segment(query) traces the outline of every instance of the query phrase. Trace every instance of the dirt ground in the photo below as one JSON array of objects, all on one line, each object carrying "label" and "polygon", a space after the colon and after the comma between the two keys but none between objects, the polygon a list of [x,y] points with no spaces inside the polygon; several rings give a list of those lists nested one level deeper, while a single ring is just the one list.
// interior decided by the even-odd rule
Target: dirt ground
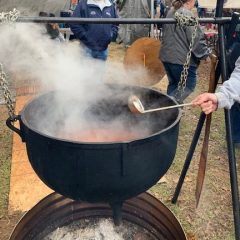
[{"label": "dirt ground", "polygon": [[[200,110],[187,107],[184,108],[180,128],[178,147],[174,162],[162,182],[155,185],[148,191],[164,203],[175,215],[181,224],[189,240],[197,239],[202,240],[229,240],[234,239],[234,231],[230,185],[227,154],[225,139],[224,120],[223,111],[221,110],[213,114],[209,147],[207,169],[203,192],[198,209],[195,201],[196,175],[197,173],[203,133],[201,135],[196,149],[181,192],[178,201],[176,205],[172,204],[171,200],[191,142],[198,120],[200,114]],[[7,177],[8,169],[2,170],[3,166],[6,165],[6,161],[11,161],[11,140],[12,134],[5,125],[5,120],[7,117],[7,111],[4,105],[0,105],[0,145],[1,149],[0,170],[0,182],[5,179],[3,186],[6,190],[1,190],[5,197],[1,200],[0,219],[0,240],[6,240],[10,235],[14,227],[24,213],[18,212],[8,216],[7,210],[8,191],[9,183],[6,181]],[[195,92],[186,100],[189,101],[199,93],[207,90],[209,77],[210,65],[201,64],[198,71],[198,75],[199,81]],[[122,62],[125,50],[122,45],[113,44],[110,49],[110,54],[109,61],[117,61]],[[164,88],[164,83],[160,86]]]}]

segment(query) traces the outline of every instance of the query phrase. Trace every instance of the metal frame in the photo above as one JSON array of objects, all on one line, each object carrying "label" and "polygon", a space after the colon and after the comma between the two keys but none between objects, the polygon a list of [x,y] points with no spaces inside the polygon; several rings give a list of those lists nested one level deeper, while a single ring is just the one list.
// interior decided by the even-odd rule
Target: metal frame
[{"label": "metal frame", "polygon": [[[225,120],[226,136],[227,144],[229,165],[231,190],[232,198],[233,212],[235,232],[235,239],[240,240],[240,216],[239,195],[237,174],[235,153],[232,139],[232,135],[230,117],[230,110],[226,109],[224,110]],[[235,30],[234,25],[236,26],[237,23],[239,23],[239,16],[233,15],[230,24],[231,24],[227,34],[226,35],[224,27],[225,23],[223,22],[218,23],[219,52],[220,57],[219,59],[219,63],[216,69],[215,89],[218,83],[221,74],[222,82],[226,81],[229,77],[227,66],[226,57],[226,48],[230,46],[232,39],[232,32]],[[191,145],[184,164],[183,168],[172,199],[172,203],[176,203],[189,166],[194,152],[205,120],[207,116],[202,112],[199,119],[198,124],[193,137]],[[223,8],[224,0],[218,0],[216,10],[216,19],[221,17],[223,12]],[[224,37],[227,36],[227,38]]]},{"label": "metal frame", "polygon": [[[120,19],[111,18],[107,19],[97,18],[94,19],[90,18],[76,18],[46,17],[18,17],[17,22],[25,22],[45,23],[49,22],[54,23],[79,23],[84,24],[88,23],[103,24],[108,24],[112,23],[121,24],[160,24],[158,23],[167,24],[176,24],[176,20],[171,18],[158,19],[140,18],[134,18]],[[225,117],[225,122],[227,142],[230,176],[231,190],[233,207],[233,211],[235,230],[235,236],[236,240],[240,240],[240,216],[238,184],[237,177],[236,162],[233,144],[232,139],[232,135],[230,121],[230,111],[226,109],[224,110]],[[216,7],[216,14],[214,18],[200,18],[198,23],[209,23],[218,24],[219,53],[220,57],[216,72],[215,86],[217,86],[218,81],[221,74],[222,81],[226,81],[229,76],[227,71],[226,56],[225,31],[224,27],[226,24],[232,24],[234,21],[240,23],[239,19],[233,19],[229,17],[222,17],[224,0],[217,0]],[[204,123],[207,116],[202,112],[200,115],[196,130],[195,131],[190,148],[185,161],[174,195],[172,199],[172,203],[176,203],[179,194],[186,175],[188,169]],[[228,37],[227,46],[230,42],[230,34],[228,31]]]},{"label": "metal frame", "polygon": [[[140,18],[109,18],[103,19],[105,18],[84,18],[62,17],[23,17],[19,16],[17,20],[17,22],[22,22],[49,23],[47,22],[56,23],[79,23],[84,24],[89,23],[102,24],[106,23],[111,24],[109,23],[124,24],[160,24],[158,23],[167,24],[175,24],[178,22],[173,18],[162,18],[158,19]],[[231,17],[216,17],[214,18],[201,18],[199,19],[199,23],[204,23],[223,24],[229,24],[231,21]]]}]

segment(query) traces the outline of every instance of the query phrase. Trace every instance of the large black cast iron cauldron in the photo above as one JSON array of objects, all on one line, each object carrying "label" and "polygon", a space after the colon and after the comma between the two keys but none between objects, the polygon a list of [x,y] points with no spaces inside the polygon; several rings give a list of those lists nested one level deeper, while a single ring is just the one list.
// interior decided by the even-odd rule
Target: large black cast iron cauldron
[{"label": "large black cast iron cauldron", "polygon": [[[85,117],[93,116],[94,121],[98,121],[106,125],[110,124],[113,120],[126,118],[124,124],[127,130],[138,125],[148,130],[148,135],[137,139],[121,142],[105,142],[92,143],[66,140],[56,137],[55,133],[64,125],[63,121],[68,115],[67,111],[78,110],[82,104],[77,97],[67,98],[62,97],[64,92],[50,92],[35,98],[26,105],[17,117],[20,123],[20,130],[15,128],[12,123],[12,119],[7,119],[7,125],[20,135],[22,139],[26,144],[29,160],[35,172],[45,184],[57,192],[72,199],[93,202],[107,202],[111,204],[121,203],[125,200],[135,196],[145,191],[155,184],[167,171],[172,163],[175,155],[178,136],[179,122],[181,115],[181,109],[173,109],[146,114],[132,114],[127,105],[129,95],[134,94],[140,97],[146,109],[162,106],[167,106],[177,104],[174,100],[158,91],[136,86],[108,85],[107,93],[83,111]],[[64,105],[58,105],[56,99],[64,98]],[[48,119],[43,128],[39,128],[38,121],[43,122]],[[54,125],[54,129],[48,129],[50,125]]]},{"label": "large black cast iron cauldron", "polygon": [[[11,235],[10,240],[43,240],[58,228],[69,226],[80,221],[89,222],[89,228],[95,224],[90,220],[99,219],[111,219],[111,210],[108,204],[100,203],[89,203],[78,201],[74,201],[64,197],[56,193],[52,193],[42,200],[26,213],[16,226]],[[180,224],[170,210],[162,203],[148,193],[144,193],[136,197],[129,199],[124,202],[122,210],[123,214],[123,223],[120,227],[122,232],[131,231],[134,226],[138,226],[138,229],[141,235],[137,238],[135,234],[140,235],[137,231],[132,238],[123,238],[125,239],[138,239],[171,240],[186,240],[186,237]],[[89,239],[91,238],[86,238],[79,236],[79,239]],[[128,227],[128,223],[133,224],[130,228]],[[113,237],[111,238],[103,238],[106,239],[119,239]],[[83,226],[79,224],[79,229]],[[61,238],[53,238],[58,240]]]}]

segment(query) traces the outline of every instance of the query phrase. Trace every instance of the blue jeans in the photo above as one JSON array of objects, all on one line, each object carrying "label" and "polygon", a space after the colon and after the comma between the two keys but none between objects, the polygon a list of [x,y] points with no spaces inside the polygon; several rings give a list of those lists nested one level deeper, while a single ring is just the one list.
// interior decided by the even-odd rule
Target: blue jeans
[{"label": "blue jeans", "polygon": [[233,143],[240,143],[240,105],[239,103],[235,103],[232,107],[230,111],[231,120],[231,124],[232,136]]},{"label": "blue jeans", "polygon": [[85,50],[87,55],[88,56],[98,59],[105,61],[107,60],[108,54],[108,49],[102,51],[92,50],[86,47],[85,46]]},{"label": "blue jeans", "polygon": [[193,66],[191,66],[189,67],[187,79],[186,84],[186,88],[185,88],[183,93],[180,94],[180,98],[179,96],[178,89],[178,85],[181,78],[181,73],[183,69],[183,65],[169,63],[163,62],[163,63],[166,73],[167,74],[169,83],[167,89],[167,94],[171,96],[174,96],[177,100],[181,102],[193,92],[196,86],[197,76],[197,67]]}]

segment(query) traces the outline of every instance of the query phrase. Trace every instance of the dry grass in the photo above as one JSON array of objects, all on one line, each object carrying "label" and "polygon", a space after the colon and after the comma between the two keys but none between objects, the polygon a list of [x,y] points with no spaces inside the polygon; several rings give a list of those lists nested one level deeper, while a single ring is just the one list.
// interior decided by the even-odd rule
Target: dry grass
[{"label": "dry grass", "polygon": [[12,134],[10,130],[5,126],[5,121],[7,118],[7,111],[5,107],[4,105],[4,107],[0,107],[0,144],[1,148],[0,155],[0,194],[1,194],[0,201],[0,216],[4,213],[4,209],[6,209],[7,205],[8,198],[9,180],[9,176],[11,164],[11,158],[12,138]]}]

